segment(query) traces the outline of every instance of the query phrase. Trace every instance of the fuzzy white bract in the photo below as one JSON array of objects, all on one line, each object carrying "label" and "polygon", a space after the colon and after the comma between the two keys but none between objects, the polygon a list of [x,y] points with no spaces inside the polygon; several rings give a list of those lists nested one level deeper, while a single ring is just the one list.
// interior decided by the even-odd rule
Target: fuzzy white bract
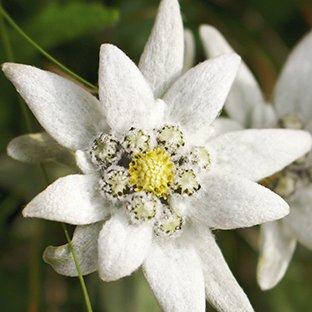
[{"label": "fuzzy white bract", "polygon": [[[274,94],[273,105],[266,103],[264,99],[260,88],[251,72],[246,65],[242,63],[225,107],[230,117],[247,128],[258,128],[279,127],[289,129],[300,129],[312,132],[312,91],[311,87],[312,81],[312,33],[310,31],[296,47],[290,55],[277,82]],[[258,282],[262,289],[269,289],[273,287],[281,280],[285,273],[294,252],[297,240],[308,248],[312,250],[312,209],[311,205],[312,195],[312,157],[311,152],[297,160],[285,169],[262,181],[262,183],[287,200],[291,208],[290,215],[280,221],[268,223],[262,226],[262,243],[260,249],[261,253],[258,266]],[[210,26],[202,26],[200,30],[201,38],[208,56],[213,57],[233,51],[221,34],[214,28]]]},{"label": "fuzzy white bract", "polygon": [[[209,229],[231,229],[251,226],[284,217],[290,209],[283,199],[268,189],[254,182],[274,174],[308,151],[311,145],[311,135],[299,130],[245,130],[224,134],[211,139],[209,127],[221,110],[240,64],[240,59],[234,52],[204,62],[184,73],[184,38],[179,6],[177,0],[162,0],[152,33],[144,50],[138,67],[118,48],[109,44],[102,45],[100,55],[99,82],[99,100],[79,86],[56,75],[30,66],[9,63],[3,65],[4,72],[13,83],[43,127],[62,146],[75,152],[82,174],[71,175],[58,179],[29,203],[23,211],[24,216],[42,218],[77,225],[73,238],[83,273],[87,274],[98,270],[103,281],[112,281],[129,275],[141,266],[151,287],[164,311],[205,311],[205,298],[221,311],[253,311],[249,301],[231,273]],[[59,273],[73,277],[77,273],[66,245],[46,248],[44,259]],[[25,153],[18,148],[24,139],[20,138],[11,143],[8,150],[11,156]],[[36,143],[28,137],[28,142]]]}]

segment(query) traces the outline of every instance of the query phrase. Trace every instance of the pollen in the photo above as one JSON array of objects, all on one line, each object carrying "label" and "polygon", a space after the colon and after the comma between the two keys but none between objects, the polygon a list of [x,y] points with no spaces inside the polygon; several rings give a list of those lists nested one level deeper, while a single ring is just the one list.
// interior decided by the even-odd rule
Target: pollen
[{"label": "pollen", "polygon": [[155,195],[163,198],[167,198],[170,187],[174,181],[174,165],[169,154],[162,148],[157,148],[151,151],[143,152],[139,153],[135,155],[129,165],[129,170],[130,180],[129,182],[133,187],[136,192],[144,191]]}]

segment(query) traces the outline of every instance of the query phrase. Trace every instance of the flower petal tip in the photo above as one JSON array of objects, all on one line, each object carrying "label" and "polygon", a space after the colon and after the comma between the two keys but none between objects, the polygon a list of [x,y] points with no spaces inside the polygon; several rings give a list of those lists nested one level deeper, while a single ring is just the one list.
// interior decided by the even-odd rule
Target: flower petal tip
[{"label": "flower petal tip", "polygon": [[26,65],[17,63],[10,62],[6,62],[0,65],[2,70],[5,74],[7,76],[13,73],[17,70],[23,67],[31,67],[30,65]]},{"label": "flower petal tip", "polygon": [[130,276],[129,275],[131,274],[124,275],[124,276],[120,275],[117,274],[117,272],[114,274],[110,274],[113,272],[109,272],[107,275],[105,271],[104,273],[104,270],[99,269],[99,275],[100,279],[104,282],[112,282],[116,281],[125,276]]},{"label": "flower petal tip", "polygon": [[199,26],[199,32],[200,36],[203,36],[212,34],[219,33],[217,29],[214,27],[210,25],[206,24],[203,24]]},{"label": "flower petal tip", "polygon": [[262,291],[266,291],[270,290],[276,286],[279,282],[280,280],[280,278],[277,279],[273,276],[265,274],[261,265],[258,267],[257,278],[257,282],[259,286]]},{"label": "flower petal tip", "polygon": [[298,148],[300,148],[301,154],[299,157],[303,156],[304,155],[311,150],[312,144],[312,138],[311,134],[307,131],[302,130],[284,129],[284,131],[288,131],[289,133],[293,133],[296,137],[296,141],[298,144]]},{"label": "flower petal tip", "polygon": [[260,288],[262,291],[266,291],[270,290],[275,287],[275,285],[278,283],[271,284],[267,281],[261,281],[261,283],[258,279],[258,284]]},{"label": "flower petal tip", "polygon": [[[214,58],[215,60],[218,59],[225,67],[230,68],[237,72],[240,66],[241,62],[241,57],[237,54],[233,52],[228,52],[230,53],[225,53],[218,56]],[[207,62],[210,60],[206,61]]]},{"label": "flower petal tip", "polygon": [[290,211],[290,208],[286,201],[283,200],[283,204],[282,202],[280,209],[280,214],[278,219],[280,219],[288,215]]},{"label": "flower petal tip", "polygon": [[6,63],[1,64],[1,69],[6,76],[9,77],[12,72],[13,69],[13,72],[17,64],[8,62],[4,62]]},{"label": "flower petal tip", "polygon": [[1,64],[1,68],[3,72],[6,72],[12,63],[6,62]]},{"label": "flower petal tip", "polygon": [[55,255],[59,254],[61,257],[61,252],[62,250],[57,248],[53,246],[48,246],[44,251],[42,257],[42,258],[44,261],[46,263],[51,265],[53,262],[53,258],[55,258]]},{"label": "flower petal tip", "polygon": [[306,144],[307,148],[307,152],[311,150],[312,146],[312,136],[309,132],[305,131],[301,131],[303,132],[302,137],[303,135],[303,139]]},{"label": "flower petal tip", "polygon": [[29,205],[27,205],[22,211],[22,213],[23,217],[28,218],[28,217],[32,217],[32,214],[30,212]]},{"label": "flower petal tip", "polygon": [[100,51],[101,53],[105,53],[118,50],[120,49],[116,46],[112,44],[108,43],[105,43],[100,46]]},{"label": "flower petal tip", "polygon": [[180,8],[179,1],[177,0],[162,0],[160,6],[160,7],[163,6],[171,6],[171,8],[175,8],[174,7],[179,9]]},{"label": "flower petal tip", "polygon": [[7,146],[6,151],[8,156],[14,159],[15,159],[14,154],[15,154],[14,151],[14,143],[12,141],[14,140],[10,141],[8,145]]}]

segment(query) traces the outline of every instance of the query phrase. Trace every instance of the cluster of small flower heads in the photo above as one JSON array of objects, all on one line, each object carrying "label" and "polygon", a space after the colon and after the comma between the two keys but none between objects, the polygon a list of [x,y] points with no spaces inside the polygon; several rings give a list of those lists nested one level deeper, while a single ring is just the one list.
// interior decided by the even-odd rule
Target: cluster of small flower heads
[{"label": "cluster of small flower heads", "polygon": [[[299,184],[301,186],[312,182],[312,170],[311,155],[307,154],[297,160],[289,166],[285,168],[280,172],[264,180],[263,184],[275,192],[279,195],[284,198],[288,198],[294,194]],[[284,128],[289,129],[297,129],[295,130],[303,129],[303,124],[299,117],[295,115],[287,115],[279,120],[279,125]]]},{"label": "cluster of small flower heads", "polygon": [[94,141],[89,151],[91,160],[98,169],[101,176],[99,186],[101,194],[106,198],[114,202],[119,201],[124,203],[131,223],[136,224],[144,222],[153,222],[154,232],[156,236],[171,236],[183,228],[184,220],[180,213],[170,207],[169,200],[170,196],[175,193],[184,196],[191,196],[198,191],[201,187],[196,173],[203,169],[207,170],[210,166],[210,156],[205,147],[195,146],[189,151],[185,151],[185,138],[181,129],[173,125],[166,125],[149,133],[141,129],[131,128],[125,136],[120,140],[109,134],[101,134]]}]

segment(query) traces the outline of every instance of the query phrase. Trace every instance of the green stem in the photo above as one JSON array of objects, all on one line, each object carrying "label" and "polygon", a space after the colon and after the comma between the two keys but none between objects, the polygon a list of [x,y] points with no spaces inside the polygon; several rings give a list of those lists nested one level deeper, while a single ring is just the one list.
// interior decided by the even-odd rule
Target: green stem
[{"label": "green stem", "polygon": [[[0,27],[1,35],[5,53],[7,57],[7,59],[11,61],[12,62],[14,62],[14,56],[12,48],[10,42],[9,36],[3,20],[4,19],[0,18]],[[26,123],[26,126],[30,133],[32,130],[31,120],[26,107],[20,97],[18,97],[19,105]],[[0,5],[0,9],[1,11],[1,7]]]},{"label": "green stem", "polygon": [[17,31],[24,39],[34,47],[43,55],[52,62],[61,68],[62,70],[70,75],[93,90],[97,92],[97,87],[83,78],[78,75],[69,69],[57,60],[47,52],[38,44],[23,31],[11,17],[4,9],[0,4],[0,13],[3,17],[10,25],[13,29]]},{"label": "green stem", "polygon": [[[88,312],[93,312],[87,289],[83,276],[81,272],[79,261],[74,247],[72,243],[65,224],[61,223],[74,261],[78,275],[82,291],[84,298],[85,305]],[[32,273],[30,277],[32,289],[32,298],[30,304],[29,311],[39,311],[39,285],[38,281],[40,277],[39,266],[35,259],[31,259],[31,263],[33,264],[35,270]],[[0,15],[0,29],[3,41],[4,48],[9,61],[14,61],[14,56],[8,33],[3,20]],[[25,119],[28,132],[32,132],[32,125],[28,110],[19,96],[20,105]],[[0,12],[5,19],[16,29],[22,34],[24,33],[14,22],[6,13],[3,9],[0,1]],[[49,184],[49,180],[46,168],[45,168],[44,164],[40,163],[40,168],[43,176],[45,180],[46,184]],[[32,247],[34,256],[37,253],[38,249],[38,239],[36,239]],[[70,72],[61,64],[56,61],[65,71]],[[80,81],[84,80],[75,74],[72,73],[74,77],[78,77]],[[88,83],[86,84],[95,88],[96,87]],[[41,49],[45,54],[50,55]],[[52,56],[48,57],[54,60]],[[35,236],[39,238],[40,234]]]},{"label": "green stem", "polygon": [[38,224],[33,224],[34,236],[32,239],[30,249],[31,247],[30,254],[30,261],[29,265],[30,267],[29,276],[30,288],[28,312],[40,312],[40,293],[41,268],[39,259],[40,249],[41,243],[40,238],[43,232],[42,224]]},{"label": "green stem", "polygon": [[79,279],[81,284],[82,290],[84,296],[86,307],[88,312],[92,312],[92,308],[88,293],[84,280],[82,275],[79,261],[77,255],[76,250],[75,250],[67,230],[66,224],[62,223],[62,225],[68,244],[70,250],[75,264]]}]

